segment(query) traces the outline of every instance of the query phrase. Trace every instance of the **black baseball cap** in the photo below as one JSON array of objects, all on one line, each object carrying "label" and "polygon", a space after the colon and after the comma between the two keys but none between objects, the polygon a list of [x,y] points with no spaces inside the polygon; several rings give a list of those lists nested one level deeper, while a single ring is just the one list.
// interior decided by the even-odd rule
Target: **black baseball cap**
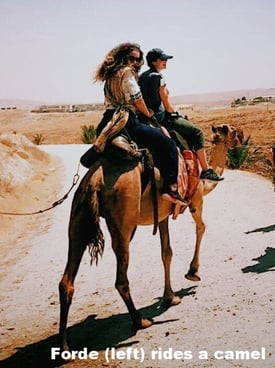
[{"label": "black baseball cap", "polygon": [[156,61],[158,59],[165,60],[172,59],[173,57],[173,56],[165,54],[164,51],[158,48],[154,48],[147,53],[146,58],[148,64],[152,62],[152,61]]}]

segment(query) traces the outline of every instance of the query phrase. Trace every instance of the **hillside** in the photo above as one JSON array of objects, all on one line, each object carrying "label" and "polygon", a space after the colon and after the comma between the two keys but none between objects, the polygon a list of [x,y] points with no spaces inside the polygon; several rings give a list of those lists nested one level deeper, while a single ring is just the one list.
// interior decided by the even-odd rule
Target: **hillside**
[{"label": "hillside", "polygon": [[246,89],[227,91],[215,92],[211,93],[195,94],[191,94],[178,96],[174,96],[171,98],[174,104],[190,104],[213,105],[218,105],[222,104],[226,105],[227,103],[230,107],[230,104],[234,99],[241,98],[244,96],[248,99],[251,99],[260,96],[275,96],[275,88],[258,88],[256,89]]},{"label": "hillside", "polygon": [[[210,147],[211,133],[211,126],[221,124],[231,124],[240,127],[244,132],[245,137],[251,136],[250,141],[250,154],[249,161],[241,169],[254,172],[270,179],[272,175],[271,166],[268,157],[269,148],[275,143],[275,103],[264,103],[258,105],[232,108],[228,107],[224,108],[206,108],[198,103],[179,111],[188,115],[190,120],[198,124],[203,129],[206,139],[206,145]],[[42,135],[44,144],[77,144],[82,143],[82,127],[91,125],[96,126],[100,120],[102,112],[98,111],[93,111],[70,113],[44,113],[38,114],[32,113],[27,110],[0,110],[0,134],[10,132],[16,132],[24,135],[31,140],[37,134]]]},{"label": "hillside", "polygon": [[[197,94],[190,94],[175,96],[171,97],[172,102],[177,105],[180,104],[194,104],[207,105],[226,104],[230,105],[231,101],[237,98],[242,98],[244,95],[247,99],[254,98],[260,96],[275,96],[275,88],[258,88],[256,89],[246,89],[227,91],[222,91],[205,93]],[[0,99],[0,109],[17,107],[15,108],[20,109],[31,109],[36,107],[40,105],[49,104],[49,102],[45,101],[30,100],[18,99]],[[63,101],[62,104],[71,103],[73,102],[70,102]],[[57,101],[56,104],[61,103]],[[90,103],[94,103],[91,100]]]}]

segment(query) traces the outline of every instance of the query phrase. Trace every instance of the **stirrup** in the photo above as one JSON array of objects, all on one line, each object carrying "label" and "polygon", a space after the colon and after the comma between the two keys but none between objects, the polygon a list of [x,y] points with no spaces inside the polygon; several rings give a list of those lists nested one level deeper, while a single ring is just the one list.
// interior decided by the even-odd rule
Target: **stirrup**
[{"label": "stirrup", "polygon": [[176,190],[174,191],[169,188],[164,192],[162,193],[161,198],[171,202],[175,204],[178,204],[187,206],[188,203],[187,202],[179,193],[178,190]]}]

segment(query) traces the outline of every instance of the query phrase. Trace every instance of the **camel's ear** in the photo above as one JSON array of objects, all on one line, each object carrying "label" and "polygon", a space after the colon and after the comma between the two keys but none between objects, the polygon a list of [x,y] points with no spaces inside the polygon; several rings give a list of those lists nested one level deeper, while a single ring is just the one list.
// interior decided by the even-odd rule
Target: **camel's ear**
[{"label": "camel's ear", "polygon": [[212,132],[215,133],[216,133],[217,129],[216,127],[212,125]]},{"label": "camel's ear", "polygon": [[222,132],[227,135],[229,131],[228,125],[223,125],[222,128]]},{"label": "camel's ear", "polygon": [[[241,144],[244,140],[244,134],[242,129],[238,128],[236,131],[236,134]],[[250,137],[249,135],[247,142],[249,141]]]}]

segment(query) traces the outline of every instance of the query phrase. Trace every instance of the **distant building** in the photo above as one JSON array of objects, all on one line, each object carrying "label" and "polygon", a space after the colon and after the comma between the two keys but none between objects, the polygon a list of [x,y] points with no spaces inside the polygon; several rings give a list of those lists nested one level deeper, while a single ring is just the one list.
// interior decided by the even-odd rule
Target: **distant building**
[{"label": "distant building", "polygon": [[31,112],[36,113],[47,113],[60,112],[58,113],[65,112],[72,112],[70,113],[76,112],[95,111],[104,109],[104,105],[97,103],[99,104],[94,103],[96,104],[71,104],[51,105],[41,105],[38,107],[31,110]]},{"label": "distant building", "polygon": [[247,99],[244,97],[241,99],[239,98],[231,102],[231,107],[236,107],[240,106],[253,105],[260,103],[266,103],[268,102],[275,103],[275,96],[259,96],[251,99]]},{"label": "distant building", "polygon": [[1,107],[1,110],[14,110],[17,108],[14,106],[12,107]]}]

